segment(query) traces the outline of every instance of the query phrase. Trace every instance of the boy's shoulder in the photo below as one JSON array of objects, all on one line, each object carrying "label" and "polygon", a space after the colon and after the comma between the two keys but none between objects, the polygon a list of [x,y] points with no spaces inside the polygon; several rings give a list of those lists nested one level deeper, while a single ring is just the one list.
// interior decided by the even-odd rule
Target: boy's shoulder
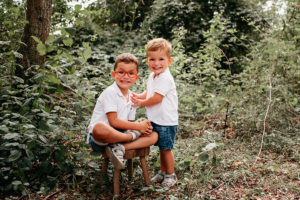
[{"label": "boy's shoulder", "polygon": [[103,97],[108,95],[109,94],[113,94],[117,93],[116,88],[115,89],[114,84],[112,84],[110,85],[103,90],[100,95],[100,98],[102,96]]},{"label": "boy's shoulder", "polygon": [[106,96],[104,97],[111,96],[116,97],[116,95],[122,97],[123,97],[123,95],[118,86],[115,81],[113,84],[112,84],[102,91],[101,96]]},{"label": "boy's shoulder", "polygon": [[169,81],[174,82],[174,79],[171,73],[170,73],[169,69],[166,69],[165,71],[158,76],[158,78],[164,81]]}]

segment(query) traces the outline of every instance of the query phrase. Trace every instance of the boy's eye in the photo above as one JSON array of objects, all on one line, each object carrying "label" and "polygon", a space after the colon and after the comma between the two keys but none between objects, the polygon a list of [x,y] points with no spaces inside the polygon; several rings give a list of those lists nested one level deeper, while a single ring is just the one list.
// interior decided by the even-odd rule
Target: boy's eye
[{"label": "boy's eye", "polygon": [[122,71],[117,72],[121,75],[124,75],[126,73]]},{"label": "boy's eye", "polygon": [[136,74],[133,72],[129,72],[129,76],[132,76]]}]

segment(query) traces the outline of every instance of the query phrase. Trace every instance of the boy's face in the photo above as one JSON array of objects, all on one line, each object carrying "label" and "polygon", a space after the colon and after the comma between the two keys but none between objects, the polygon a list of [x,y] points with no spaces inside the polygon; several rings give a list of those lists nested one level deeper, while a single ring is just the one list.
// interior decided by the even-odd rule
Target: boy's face
[{"label": "boy's face", "polygon": [[165,71],[170,64],[171,66],[172,60],[172,58],[171,58],[167,55],[165,51],[161,50],[156,50],[158,51],[150,51],[146,54],[148,54],[146,61],[148,64],[149,69],[153,72],[154,72],[155,76],[157,76],[161,73]]},{"label": "boy's face", "polygon": [[114,80],[115,80],[121,91],[125,91],[127,90],[135,83],[139,76],[137,73],[137,67],[135,63],[127,63],[121,62],[119,63],[118,63],[116,68],[115,71],[112,71],[112,76]]}]

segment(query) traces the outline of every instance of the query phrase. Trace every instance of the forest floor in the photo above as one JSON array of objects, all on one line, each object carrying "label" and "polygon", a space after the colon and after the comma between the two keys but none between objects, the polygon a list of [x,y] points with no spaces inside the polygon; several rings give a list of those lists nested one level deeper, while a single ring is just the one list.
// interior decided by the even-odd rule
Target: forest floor
[{"label": "forest floor", "polygon": [[[135,169],[133,178],[129,180],[125,169],[121,171],[120,186],[120,195],[118,199],[154,199],[159,200],[166,199],[170,200],[183,199],[234,199],[289,200],[300,199],[300,133],[289,134],[265,135],[263,139],[261,133],[254,136],[238,136],[234,133],[224,138],[223,130],[209,129],[195,131],[184,134],[179,134],[174,148],[175,162],[175,170],[178,177],[178,181],[176,185],[168,190],[156,185],[145,187],[142,172],[137,159],[134,162]],[[68,199],[114,199],[112,188],[112,165],[109,163],[108,174],[108,178],[101,187],[98,178],[95,178],[96,181],[87,185],[82,185],[75,189],[62,188],[49,194],[40,195],[31,193],[30,198],[26,197],[21,197],[17,199],[41,199],[45,200]],[[157,147],[153,146],[147,160],[150,177],[152,177],[159,168],[159,151]],[[95,162],[99,163],[99,169],[95,171],[95,176],[100,177],[101,159],[100,155]]]},{"label": "forest floor", "polygon": [[[178,181],[176,185],[168,190],[162,188],[158,185],[144,186],[142,172],[137,160],[134,162],[135,168],[135,174],[133,180],[128,180],[126,170],[121,171],[120,195],[118,199],[224,199],[259,199],[263,200],[278,199],[284,199],[289,200],[296,199],[300,199],[300,167],[299,156],[300,148],[299,144],[300,138],[299,134],[294,135],[289,141],[284,141],[276,136],[266,136],[267,144],[263,145],[261,153],[258,158],[261,142],[261,138],[254,137],[244,138],[224,138],[222,132],[214,132],[206,131],[201,136],[194,133],[194,137],[182,138],[178,138],[176,144],[174,151],[176,164],[176,173],[178,177]],[[112,173],[109,173],[107,183],[101,186],[97,182],[89,186],[94,189],[87,193],[84,189],[72,190],[61,190],[49,195],[43,196],[34,196],[38,199],[113,199],[112,188]],[[157,147],[151,147],[151,154],[148,158],[148,167],[150,176],[153,176],[159,167],[157,158],[159,154]],[[201,158],[201,153],[207,144],[216,144],[215,148],[207,151],[209,155],[205,159]],[[109,172],[112,172],[112,166],[109,166]]]}]

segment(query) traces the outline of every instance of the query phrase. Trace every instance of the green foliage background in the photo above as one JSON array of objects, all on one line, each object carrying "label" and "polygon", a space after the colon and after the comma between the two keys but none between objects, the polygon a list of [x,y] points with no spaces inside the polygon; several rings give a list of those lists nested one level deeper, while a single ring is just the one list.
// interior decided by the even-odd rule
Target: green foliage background
[{"label": "green foliage background", "polygon": [[[292,0],[287,1],[287,13],[278,21],[271,17],[275,10],[265,11],[258,5],[259,1],[196,1],[167,0],[161,1],[152,0],[146,1],[98,1],[89,5],[85,10],[80,4],[70,10],[65,1],[53,0],[52,33],[44,44],[36,38],[38,52],[47,57],[44,66],[33,66],[25,72],[28,78],[24,80],[14,75],[17,58],[23,58],[18,51],[21,36],[25,23],[25,2],[17,3],[13,1],[4,0],[0,5],[0,25],[0,106],[0,172],[1,192],[6,195],[15,192],[25,195],[35,192],[46,194],[54,188],[63,187],[77,189],[84,184],[88,193],[91,189],[87,187],[95,181],[94,175],[99,167],[95,161],[97,155],[88,151],[89,146],[84,143],[88,122],[97,97],[112,81],[110,73],[115,57],[122,52],[131,52],[139,58],[141,67],[139,72],[142,77],[133,88],[134,91],[143,91],[148,72],[145,60],[145,45],[150,38],[164,37],[172,42],[174,62],[170,68],[176,80],[179,98],[180,126],[179,138],[192,137],[194,131],[203,130],[206,125],[203,120],[216,115],[221,121],[228,117],[225,125],[236,130],[238,137],[260,137],[262,132],[284,138],[288,138],[299,133],[300,95],[300,37],[299,2]],[[183,163],[177,163],[183,171],[194,165],[188,157]],[[205,164],[210,158],[206,151],[200,151],[199,160]],[[141,109],[137,115],[141,116],[145,114]],[[215,155],[212,162],[217,163]]]}]

